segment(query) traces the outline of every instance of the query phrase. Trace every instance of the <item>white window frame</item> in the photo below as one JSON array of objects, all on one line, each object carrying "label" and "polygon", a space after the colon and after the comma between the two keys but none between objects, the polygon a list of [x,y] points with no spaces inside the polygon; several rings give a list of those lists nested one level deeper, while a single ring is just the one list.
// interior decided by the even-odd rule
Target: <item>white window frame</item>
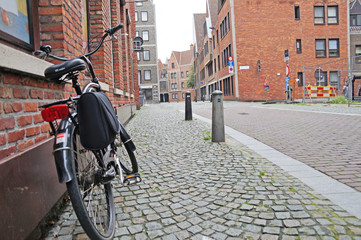
[{"label": "white window frame", "polygon": [[148,20],[148,12],[146,11],[141,11],[141,21],[143,22],[147,22]]},{"label": "white window frame", "polygon": [[151,81],[151,70],[144,70],[144,80],[147,81]]}]

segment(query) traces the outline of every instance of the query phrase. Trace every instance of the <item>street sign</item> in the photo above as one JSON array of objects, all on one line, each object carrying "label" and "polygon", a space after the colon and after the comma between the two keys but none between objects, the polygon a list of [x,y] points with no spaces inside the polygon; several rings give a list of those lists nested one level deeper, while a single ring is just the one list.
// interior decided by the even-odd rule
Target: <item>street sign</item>
[{"label": "street sign", "polygon": [[268,86],[267,79],[265,79],[264,86],[264,87]]},{"label": "street sign", "polygon": [[242,70],[248,70],[249,68],[249,66],[240,66],[239,69]]},{"label": "street sign", "polygon": [[231,75],[234,71],[233,70],[233,66],[229,66],[229,72]]},{"label": "street sign", "polygon": [[233,57],[231,56],[229,56],[228,59],[228,61],[233,61]]},{"label": "street sign", "polygon": [[286,77],[285,80],[285,91],[287,91],[288,84],[290,80],[290,77]]},{"label": "street sign", "polygon": [[264,89],[266,92],[270,87],[269,86],[265,86]]},{"label": "street sign", "polygon": [[205,83],[202,81],[199,83],[202,85]]},{"label": "street sign", "polygon": [[228,65],[232,67],[234,66],[234,65],[233,61],[228,61]]},{"label": "street sign", "polygon": [[289,77],[290,71],[289,67],[290,66],[286,65],[286,77]]},{"label": "street sign", "polygon": [[322,69],[320,68],[319,68],[317,70],[316,68],[314,75],[315,73],[315,78],[318,79],[321,75],[321,79],[323,75],[322,73]]}]

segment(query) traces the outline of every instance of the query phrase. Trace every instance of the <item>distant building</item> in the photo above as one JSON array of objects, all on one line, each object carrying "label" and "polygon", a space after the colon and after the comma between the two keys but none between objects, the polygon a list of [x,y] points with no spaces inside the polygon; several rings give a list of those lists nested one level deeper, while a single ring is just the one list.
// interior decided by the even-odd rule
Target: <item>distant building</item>
[{"label": "distant building", "polygon": [[159,78],[157,50],[156,27],[155,5],[153,4],[153,0],[143,1],[135,1],[135,11],[136,31],[136,35],[142,37],[143,41],[143,45],[144,51],[137,53],[139,62],[138,69],[138,79],[140,79],[140,93],[143,97],[145,102],[150,103],[159,103]]},{"label": "distant building", "polygon": [[159,86],[160,98],[160,102],[169,102],[169,91],[168,72],[168,65],[167,63],[163,64],[160,59],[159,61],[158,59],[158,66],[160,79],[159,77]]},{"label": "distant building", "polygon": [[349,28],[350,38],[350,55],[351,59],[352,79],[352,94],[354,99],[361,100],[361,4],[359,0],[351,1],[350,10],[350,24]]},{"label": "distant building", "polygon": [[170,58],[168,62],[168,71],[169,93],[170,101],[172,102],[185,101],[185,92],[191,92],[191,98],[194,99],[194,89],[187,86],[187,81],[189,78],[194,60],[193,56],[194,54],[193,49],[193,45],[191,45],[189,50],[181,52],[173,51]]},{"label": "distant building", "polygon": [[[301,98],[303,94],[302,85],[331,85],[337,87],[339,94],[341,84],[347,76],[347,2],[340,0],[330,2],[302,0],[296,2],[284,1],[247,1],[225,0],[207,0],[205,17],[201,20],[201,14],[194,15],[195,43],[195,61],[197,81],[197,89],[200,93],[199,99],[205,95],[205,99],[209,99],[211,92],[217,89],[222,91],[226,100],[256,101],[265,100],[266,96],[264,88],[265,81],[269,84],[268,99],[277,100],[285,100],[286,65],[289,66],[289,77],[292,82],[293,93],[296,98]],[[321,68],[320,76],[316,79],[314,71]],[[289,61],[285,62],[285,49],[289,54]]]}]

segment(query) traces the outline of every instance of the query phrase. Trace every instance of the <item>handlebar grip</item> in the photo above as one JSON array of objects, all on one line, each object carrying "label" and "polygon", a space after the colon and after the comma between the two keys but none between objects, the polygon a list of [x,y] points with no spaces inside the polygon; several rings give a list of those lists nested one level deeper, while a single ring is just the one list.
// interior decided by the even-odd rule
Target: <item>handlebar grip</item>
[{"label": "handlebar grip", "polygon": [[110,35],[112,35],[116,32],[122,28],[123,28],[124,25],[122,23],[118,25],[113,28],[111,28],[105,31]]}]

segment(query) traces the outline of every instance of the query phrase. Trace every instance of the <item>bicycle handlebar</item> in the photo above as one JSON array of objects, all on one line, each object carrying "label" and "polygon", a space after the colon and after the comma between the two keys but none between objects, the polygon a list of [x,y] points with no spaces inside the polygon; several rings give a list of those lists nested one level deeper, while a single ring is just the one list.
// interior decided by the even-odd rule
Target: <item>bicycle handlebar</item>
[{"label": "bicycle handlebar", "polygon": [[[124,26],[121,22],[120,24],[112,28],[105,30],[105,34],[102,37],[98,45],[94,50],[79,57],[80,58],[82,58],[90,56],[99,50],[99,49],[102,45],[104,41],[107,36],[111,36],[121,29]],[[51,52],[51,47],[50,45],[40,46],[40,50],[36,50],[34,54],[39,57],[44,59],[44,58],[49,56],[50,57],[54,59],[62,61],[67,61],[71,59],[60,57],[50,54]]]}]

